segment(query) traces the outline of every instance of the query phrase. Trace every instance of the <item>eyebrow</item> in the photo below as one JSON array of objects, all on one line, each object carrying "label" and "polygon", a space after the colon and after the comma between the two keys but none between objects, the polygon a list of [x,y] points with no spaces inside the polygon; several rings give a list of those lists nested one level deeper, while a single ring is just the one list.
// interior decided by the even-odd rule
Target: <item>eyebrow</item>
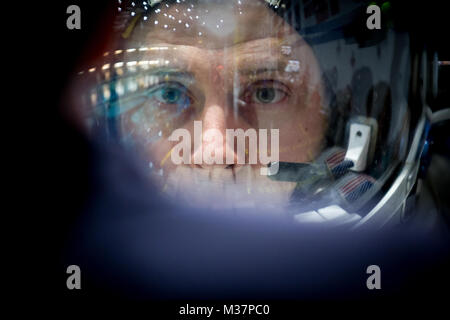
[{"label": "eyebrow", "polygon": [[190,72],[185,71],[178,68],[170,68],[158,67],[154,69],[145,70],[147,71],[142,74],[156,75],[154,76],[162,77],[166,76],[180,78],[184,78],[188,80],[192,80],[194,79],[194,75]]},{"label": "eyebrow", "polygon": [[193,81],[195,77],[193,73],[188,72],[179,68],[169,67],[161,67],[157,66],[159,67],[155,67],[133,73],[129,73],[110,80],[104,81],[97,85],[111,84],[110,83],[128,79],[136,79],[142,76],[154,76],[158,78],[162,78],[166,76],[184,80],[189,81]]},{"label": "eyebrow", "polygon": [[243,76],[256,75],[264,73],[280,72],[284,72],[284,70],[285,64],[279,64],[278,67],[267,67],[259,68],[251,69],[253,68],[238,69],[238,73]]}]

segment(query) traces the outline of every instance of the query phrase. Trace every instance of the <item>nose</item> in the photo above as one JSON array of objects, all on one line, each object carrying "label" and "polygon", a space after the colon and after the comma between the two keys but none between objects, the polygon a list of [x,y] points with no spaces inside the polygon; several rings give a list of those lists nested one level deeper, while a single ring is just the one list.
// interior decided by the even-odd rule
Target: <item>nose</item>
[{"label": "nose", "polygon": [[[204,168],[221,168],[228,169],[237,168],[240,164],[244,163],[245,159],[238,159],[236,148],[234,145],[234,137],[232,141],[227,141],[226,129],[235,129],[237,124],[230,111],[226,103],[207,103],[207,100],[199,123],[194,127],[194,146],[191,163]],[[196,138],[198,143],[195,143]]]}]

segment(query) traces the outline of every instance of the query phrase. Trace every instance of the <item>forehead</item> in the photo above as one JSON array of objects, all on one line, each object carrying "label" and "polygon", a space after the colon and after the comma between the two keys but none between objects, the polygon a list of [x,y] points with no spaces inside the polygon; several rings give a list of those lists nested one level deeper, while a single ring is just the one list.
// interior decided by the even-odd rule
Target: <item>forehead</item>
[{"label": "forehead", "polygon": [[292,27],[270,9],[263,0],[229,0],[225,1],[203,1],[172,3],[163,3],[153,10],[153,13],[137,27],[130,41],[147,45],[163,43],[192,46],[209,49],[222,49],[255,40],[267,38],[277,39],[286,42],[299,41],[300,37]]}]

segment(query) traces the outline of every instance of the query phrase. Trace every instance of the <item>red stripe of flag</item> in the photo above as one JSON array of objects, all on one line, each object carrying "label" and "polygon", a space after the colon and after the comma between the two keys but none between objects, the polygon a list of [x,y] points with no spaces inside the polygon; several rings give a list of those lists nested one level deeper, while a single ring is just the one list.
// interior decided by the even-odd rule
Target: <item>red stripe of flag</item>
[{"label": "red stripe of flag", "polygon": [[342,151],[340,152],[335,154],[331,157],[327,159],[327,162],[330,164],[334,164],[339,162],[343,162],[339,159],[343,158],[344,154],[344,152]]},{"label": "red stripe of flag", "polygon": [[352,186],[353,187],[358,184],[362,179],[363,181],[365,177],[361,175],[362,176],[359,176],[355,179],[347,183],[342,189],[344,193],[347,193],[348,190],[352,190]]}]

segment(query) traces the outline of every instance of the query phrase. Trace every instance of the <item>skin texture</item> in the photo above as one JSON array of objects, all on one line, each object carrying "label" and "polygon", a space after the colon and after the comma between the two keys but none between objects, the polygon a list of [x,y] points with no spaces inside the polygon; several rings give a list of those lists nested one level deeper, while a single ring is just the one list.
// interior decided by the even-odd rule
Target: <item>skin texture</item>
[{"label": "skin texture", "polygon": [[[135,28],[127,43],[128,48],[147,47],[140,57],[140,61],[151,61],[146,67],[146,72],[153,75],[151,82],[155,88],[151,96],[139,105],[120,115],[119,119],[121,128],[139,147],[140,151],[147,160],[152,161],[152,169],[163,176],[162,189],[168,193],[187,198],[191,203],[210,204],[213,199],[235,204],[241,200],[244,193],[246,201],[254,194],[259,195],[254,203],[264,204],[286,202],[295,184],[275,182],[259,174],[260,163],[250,165],[247,151],[243,164],[239,164],[235,145],[234,150],[229,142],[214,135],[226,136],[225,129],[279,129],[279,160],[290,162],[311,162],[321,150],[327,122],[326,113],[326,104],[323,98],[319,67],[311,49],[288,23],[268,9],[263,1],[241,1],[240,6],[234,0],[218,3],[204,3],[200,1],[194,5],[182,3],[168,6],[160,5],[159,10]],[[224,164],[208,163],[175,165],[171,162],[170,153],[176,143],[167,139],[175,129],[183,128],[188,130],[192,138],[191,154],[192,160],[199,149],[194,148],[194,121],[202,121],[203,135],[202,147],[212,152],[203,155],[203,159],[222,153]],[[174,88],[168,95],[182,93],[176,103],[169,103],[166,98],[168,84]],[[225,163],[225,155],[233,154],[234,164]],[[270,99],[261,101],[261,95]],[[268,151],[271,146],[269,137]]]}]

